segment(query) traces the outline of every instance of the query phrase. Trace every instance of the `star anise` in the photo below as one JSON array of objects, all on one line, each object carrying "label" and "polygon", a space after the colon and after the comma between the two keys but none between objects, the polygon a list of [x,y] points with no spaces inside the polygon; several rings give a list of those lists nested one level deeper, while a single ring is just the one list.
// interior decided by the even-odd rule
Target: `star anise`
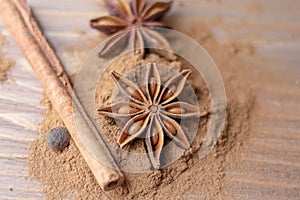
[{"label": "star anise", "polygon": [[[159,20],[167,13],[173,2],[157,2],[148,7],[145,0],[132,0],[129,2],[125,0],[104,0],[106,6],[111,16],[104,16],[91,20],[90,23],[91,27],[95,28],[108,35],[114,34],[100,51],[99,56],[102,57],[110,57],[119,54],[129,44],[131,49],[141,53],[142,57],[144,54],[145,46],[155,47],[170,50],[170,46],[167,40],[159,33],[151,29],[151,27],[170,28],[169,26]],[[156,50],[160,54],[164,52]]]},{"label": "star anise", "polygon": [[149,63],[147,66],[144,86],[139,87],[133,82],[114,71],[111,72],[112,77],[119,89],[125,96],[129,98],[128,102],[120,102],[107,106],[102,107],[97,109],[98,113],[109,117],[116,118],[125,117],[125,119],[129,119],[122,129],[118,142],[121,147],[123,147],[145,132],[145,141],[148,154],[151,162],[154,168],[159,168],[161,151],[165,143],[165,135],[179,146],[185,149],[189,147],[190,144],[184,131],[181,127],[177,120],[185,118],[200,116],[200,113],[198,108],[186,102],[178,101],[177,98],[184,88],[185,83],[187,78],[191,72],[190,70],[183,70],[179,73],[171,78],[164,84],[162,84],[160,75],[156,63]]}]

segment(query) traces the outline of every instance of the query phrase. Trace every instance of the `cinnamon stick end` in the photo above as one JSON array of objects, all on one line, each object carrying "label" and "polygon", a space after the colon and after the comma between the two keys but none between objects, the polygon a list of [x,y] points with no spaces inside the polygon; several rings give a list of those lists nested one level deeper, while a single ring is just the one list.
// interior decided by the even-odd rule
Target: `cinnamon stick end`
[{"label": "cinnamon stick end", "polygon": [[105,191],[109,191],[114,189],[121,185],[122,185],[122,184],[124,181],[124,177],[121,173],[121,175],[115,176],[110,178],[110,180],[106,182],[103,186],[103,190]]}]

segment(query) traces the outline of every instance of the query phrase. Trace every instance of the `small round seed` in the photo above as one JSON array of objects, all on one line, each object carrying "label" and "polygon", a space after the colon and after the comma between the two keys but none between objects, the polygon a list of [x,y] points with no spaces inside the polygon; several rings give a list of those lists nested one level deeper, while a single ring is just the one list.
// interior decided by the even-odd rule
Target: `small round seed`
[{"label": "small round seed", "polygon": [[176,135],[177,134],[177,130],[176,129],[173,125],[174,124],[172,124],[167,120],[165,120],[164,124],[166,128],[172,135]]},{"label": "small round seed", "polygon": [[152,77],[150,79],[150,88],[149,86],[150,90],[150,95],[153,97],[155,93],[155,90],[157,85],[155,81],[155,79],[156,78]]},{"label": "small round seed", "polygon": [[136,122],[131,125],[128,131],[128,134],[131,135],[132,135],[138,131],[141,127],[143,123],[143,120],[140,120]]},{"label": "small round seed", "polygon": [[46,139],[47,144],[53,149],[57,151],[61,151],[67,147],[69,145],[70,139],[71,138],[68,130],[64,127],[57,127],[52,129],[51,129],[49,133],[47,134]]},{"label": "small round seed", "polygon": [[155,135],[151,138],[151,142],[154,147],[158,142],[159,138],[158,134],[157,133],[156,135]]},{"label": "small round seed", "polygon": [[137,112],[138,110],[127,105],[123,105],[125,106],[121,106],[118,110],[118,113],[121,114],[131,114]]},{"label": "small round seed", "polygon": [[127,87],[126,90],[130,95],[132,97],[139,100],[139,101],[143,101],[143,100],[140,94],[135,90],[131,87]]},{"label": "small round seed", "polygon": [[173,85],[169,88],[168,88],[164,95],[162,99],[163,101],[169,98],[173,95],[174,95],[176,88],[176,87],[177,86]]},{"label": "small round seed", "polygon": [[118,113],[121,114],[128,114],[129,112],[129,106],[125,105],[126,106],[123,106],[118,109]]},{"label": "small round seed", "polygon": [[185,112],[186,111],[182,108],[178,107],[174,107],[166,110],[168,111],[166,112],[169,112],[173,114],[184,114]]}]

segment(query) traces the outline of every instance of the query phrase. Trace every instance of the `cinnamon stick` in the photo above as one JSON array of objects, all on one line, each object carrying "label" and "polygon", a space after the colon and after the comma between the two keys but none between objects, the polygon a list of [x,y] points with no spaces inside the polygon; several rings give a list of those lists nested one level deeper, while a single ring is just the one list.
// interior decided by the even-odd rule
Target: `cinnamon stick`
[{"label": "cinnamon stick", "polygon": [[[70,133],[74,142],[84,158],[102,189],[106,191],[113,189],[122,183],[124,179],[123,175],[119,170],[113,158],[108,149],[102,149],[106,152],[104,154],[111,163],[110,165],[115,167],[113,169],[108,167],[94,158],[83,144],[80,138],[74,119],[74,110],[72,104],[72,97],[73,91],[68,78],[55,54],[40,30],[37,23],[34,18],[28,5],[25,0],[0,0],[0,14],[18,45],[27,59],[38,78],[42,84],[49,98],[59,114]],[[87,118],[83,118],[87,121],[88,126],[90,124]],[[95,130],[92,126],[90,130]]]}]

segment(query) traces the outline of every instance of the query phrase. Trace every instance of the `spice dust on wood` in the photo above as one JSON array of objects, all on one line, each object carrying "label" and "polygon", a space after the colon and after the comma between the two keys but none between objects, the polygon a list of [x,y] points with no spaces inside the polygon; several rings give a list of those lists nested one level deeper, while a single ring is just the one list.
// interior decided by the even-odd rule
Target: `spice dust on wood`
[{"label": "spice dust on wood", "polygon": [[[255,99],[249,87],[245,86],[237,76],[232,76],[232,73],[238,68],[243,69],[247,68],[248,63],[240,60],[236,53],[223,51],[229,47],[218,43],[209,32],[205,25],[201,23],[201,29],[184,31],[189,35],[199,41],[209,52],[219,67],[223,77],[227,95],[227,115],[226,124],[221,137],[218,141],[216,146],[208,156],[203,159],[199,159],[197,155],[197,151],[200,147],[203,136],[201,133],[205,133],[208,118],[201,119],[199,134],[198,133],[191,147],[180,159],[163,169],[151,172],[135,174],[131,173],[125,173],[126,179],[125,183],[120,187],[115,190],[105,193],[100,188],[96,182],[91,172],[71,139],[70,144],[63,152],[59,153],[49,148],[45,139],[46,134],[54,127],[64,125],[48,99],[44,96],[43,104],[46,108],[44,115],[44,120],[40,125],[40,136],[31,144],[31,152],[28,160],[29,168],[29,173],[32,178],[37,179],[44,184],[44,192],[48,199],[72,198],[77,199],[97,199],[101,198],[106,199],[132,199],[139,197],[146,199],[164,199],[168,198],[178,199],[190,197],[193,198],[213,199],[217,197],[222,197],[227,191],[226,169],[238,163],[242,154],[247,154],[247,145],[252,135],[256,133],[252,125],[254,113],[256,112]],[[184,61],[167,61],[157,55],[151,54],[139,63],[158,62],[162,62],[176,69],[188,67]],[[107,121],[99,119],[99,126],[106,129],[107,134],[112,141],[116,141],[118,134],[115,126],[107,126]],[[198,95],[202,102],[209,101],[205,96],[205,86],[202,82],[196,81],[196,77],[191,76],[190,81],[195,88],[199,88]],[[102,87],[102,93],[96,97],[96,102],[101,103],[108,102],[113,85],[109,87]],[[136,63],[136,58],[132,57],[123,59],[123,65],[118,65],[121,63],[114,63],[118,68],[118,72],[122,73],[128,70],[125,66],[134,66]],[[136,142],[133,147],[142,151],[144,147],[142,142]],[[202,100],[200,91],[204,91]],[[206,35],[204,38],[200,35]]]}]

